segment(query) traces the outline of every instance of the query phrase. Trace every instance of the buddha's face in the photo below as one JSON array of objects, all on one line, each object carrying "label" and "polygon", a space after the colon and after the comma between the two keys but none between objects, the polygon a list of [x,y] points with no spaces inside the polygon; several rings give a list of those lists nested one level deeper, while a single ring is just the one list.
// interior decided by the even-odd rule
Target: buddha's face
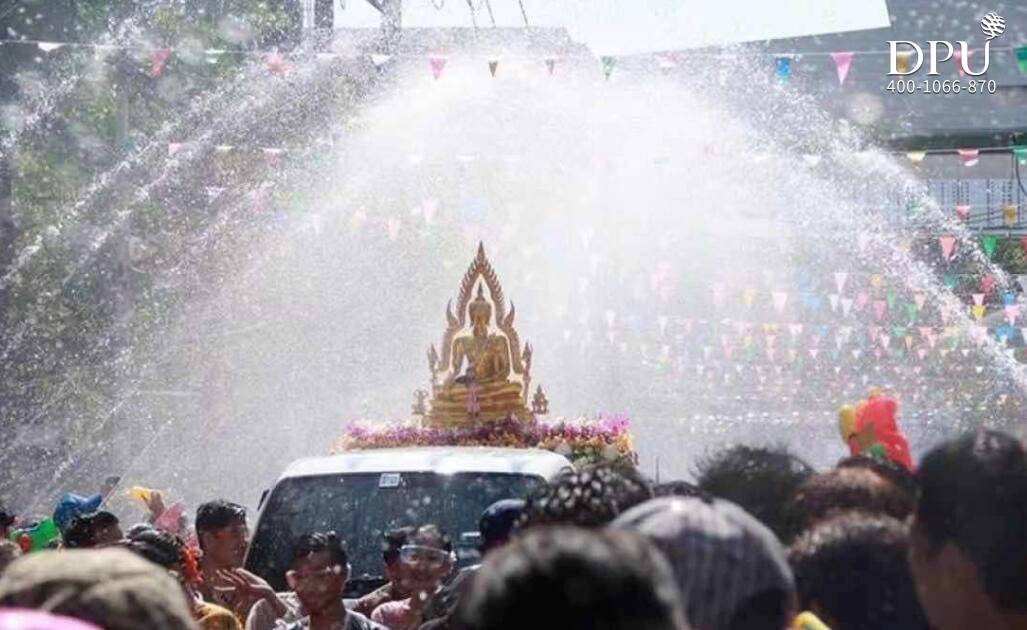
[{"label": "buddha's face", "polygon": [[472,306],[469,311],[470,318],[472,323],[472,327],[475,333],[482,333],[487,331],[489,321],[491,314],[491,309],[487,306],[482,306],[476,308]]}]

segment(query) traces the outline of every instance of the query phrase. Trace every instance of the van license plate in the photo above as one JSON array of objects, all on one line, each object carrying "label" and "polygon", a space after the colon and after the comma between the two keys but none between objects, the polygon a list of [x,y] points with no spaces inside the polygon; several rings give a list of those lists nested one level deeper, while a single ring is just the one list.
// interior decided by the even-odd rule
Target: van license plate
[{"label": "van license plate", "polygon": [[401,478],[400,473],[382,473],[379,482],[379,488],[396,488],[400,486]]}]

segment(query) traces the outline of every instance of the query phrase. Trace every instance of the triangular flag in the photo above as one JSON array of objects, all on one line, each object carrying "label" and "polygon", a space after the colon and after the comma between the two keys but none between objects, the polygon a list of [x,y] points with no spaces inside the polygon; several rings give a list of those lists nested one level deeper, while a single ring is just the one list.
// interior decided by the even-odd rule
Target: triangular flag
[{"label": "triangular flag", "polygon": [[778,314],[782,313],[785,307],[788,298],[788,294],[786,292],[778,291],[773,293],[772,298],[774,307]]},{"label": "triangular flag", "polygon": [[918,166],[922,163],[926,156],[928,152],[921,150],[917,151],[908,151],[906,154],[907,158],[915,165]]},{"label": "triangular flag", "polygon": [[447,61],[446,57],[432,55],[428,58],[430,69],[434,79],[439,79],[442,73]]},{"label": "triangular flag", "polygon": [[960,220],[964,222],[968,221],[969,219],[971,207],[970,205],[960,204],[955,206],[955,210]]},{"label": "triangular flag", "polygon": [[915,303],[918,311],[923,310],[926,300],[926,296],[922,293],[918,293],[914,295]]},{"label": "triangular flag", "polygon": [[1011,304],[1004,307],[1006,319],[1010,325],[1014,325],[1019,314],[1019,306],[1015,304]]},{"label": "triangular flag", "polygon": [[838,79],[840,85],[843,85],[849,71],[853,57],[853,52],[835,52],[830,54],[835,62]]},{"label": "triangular flag", "polygon": [[390,60],[392,56],[387,54],[371,54],[370,59],[372,63],[376,68],[380,69]]},{"label": "triangular flag", "polygon": [[1018,209],[1017,205],[1011,203],[1003,206],[1003,215],[1005,223],[1007,227],[1013,227],[1017,222]]},{"label": "triangular flag", "polygon": [[829,302],[832,312],[836,312],[838,308],[839,302],[839,296],[836,294],[829,294]]},{"label": "triangular flag", "polygon": [[547,72],[550,76],[554,74],[556,64],[557,60],[555,57],[549,57],[544,60],[547,70]]},{"label": "triangular flag", "polygon": [[990,295],[994,290],[996,281],[994,276],[988,274],[981,277],[980,282],[981,291],[986,295]]},{"label": "triangular flag", "polygon": [[743,301],[746,306],[750,307],[754,305],[756,294],[756,289],[748,287],[743,290]]},{"label": "triangular flag", "polygon": [[791,74],[791,58],[786,56],[776,57],[776,72],[777,78],[781,81],[789,81]]},{"label": "triangular flag", "polygon": [[607,80],[609,79],[617,62],[616,57],[610,56],[603,56],[601,60],[603,72]]},{"label": "triangular flag", "polygon": [[840,301],[841,303],[843,315],[847,317],[851,310],[854,301],[850,298],[842,298]]},{"label": "triangular flag", "polygon": [[998,242],[998,237],[993,234],[985,234],[980,237],[980,243],[982,248],[988,257],[990,259],[994,257]]},{"label": "triangular flag", "polygon": [[37,47],[44,52],[48,53],[59,49],[65,45],[63,43],[53,42],[45,42],[41,41],[37,43]]},{"label": "triangular flag", "polygon": [[[966,72],[963,66],[962,50],[958,47],[953,53],[952,58],[956,68],[957,73],[961,76],[965,76]],[[969,50],[967,52],[967,66],[970,62],[970,58],[975,51]]]},{"label": "triangular flag", "polygon": [[151,56],[151,64],[149,74],[149,76],[154,78],[160,76],[171,54],[171,50],[166,48],[152,51]]},{"label": "triangular flag", "polygon": [[983,293],[975,293],[971,295],[975,305],[983,305],[985,294]]},{"label": "triangular flag", "polygon": [[185,145],[185,143],[168,143],[168,153],[169,157],[177,154]]},{"label": "triangular flag", "polygon": [[951,260],[955,248],[956,238],[950,235],[939,236],[939,243],[942,250],[943,257],[947,261]]},{"label": "triangular flag", "polygon": [[498,68],[499,60],[495,59],[488,60],[488,67],[491,75],[494,79]]},{"label": "triangular flag", "polygon": [[981,305],[975,305],[971,307],[973,316],[979,321],[982,320],[985,314],[985,306]]},{"label": "triangular flag", "polygon": [[844,293],[844,288],[848,277],[848,273],[844,272],[835,272],[834,275],[835,285],[836,283],[837,292],[839,295]]},{"label": "triangular flag", "polygon": [[964,166],[968,167],[976,165],[979,161],[979,149],[973,148],[967,148],[963,149],[956,149],[963,165]]},{"label": "triangular flag", "polygon": [[1027,46],[1016,48],[1015,52],[1018,65],[1021,73],[1027,74]]},{"label": "triangular flag", "polygon": [[872,238],[871,234],[864,232],[857,235],[857,243],[860,253],[864,251]]},{"label": "triangular flag", "polygon": [[877,321],[881,321],[885,313],[887,307],[887,303],[882,300],[876,300],[873,304],[874,309],[875,317]]}]

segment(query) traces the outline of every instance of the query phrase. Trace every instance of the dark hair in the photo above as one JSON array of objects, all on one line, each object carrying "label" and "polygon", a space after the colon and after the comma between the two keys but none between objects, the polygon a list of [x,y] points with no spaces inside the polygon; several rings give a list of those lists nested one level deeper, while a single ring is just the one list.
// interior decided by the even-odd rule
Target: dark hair
[{"label": "dark hair", "polygon": [[481,536],[481,550],[485,552],[503,545],[511,538],[518,522],[524,513],[525,501],[520,499],[505,499],[493,503],[483,512],[479,519],[479,532]]},{"label": "dark hair", "polygon": [[182,555],[184,544],[182,540],[170,533],[150,528],[135,531],[128,537],[127,548],[154,563],[166,569],[174,569],[182,560]]},{"label": "dark hair", "polygon": [[811,466],[782,447],[765,447],[734,446],[718,452],[698,463],[697,483],[700,489],[712,495],[735,503],[753,515],[783,540],[787,537],[789,529],[786,507],[796,489],[816,472]]},{"label": "dark hair", "polygon": [[349,563],[348,554],[342,541],[333,530],[326,533],[314,533],[301,536],[294,545],[291,552],[290,567],[295,567],[297,563],[316,553],[328,552],[334,565],[345,567]]},{"label": "dark hair", "polygon": [[857,468],[868,469],[915,498],[918,491],[916,478],[906,467],[888,458],[874,457],[866,455],[856,455],[844,458],[839,461],[836,467],[840,469]]},{"label": "dark hair", "polygon": [[14,524],[15,520],[15,513],[9,512],[2,502],[0,502],[0,529],[7,528]]},{"label": "dark hair", "polygon": [[922,460],[917,476],[920,487],[920,498],[916,511],[917,528],[925,535],[930,549],[934,552],[949,543],[961,551],[976,567],[987,593],[1002,610],[1027,611],[1027,521],[1027,459],[1023,446],[1011,436],[995,431],[980,431],[945,443],[929,452]]},{"label": "dark hair", "polygon": [[906,527],[898,520],[888,516],[849,512],[821,522],[798,538],[790,549],[789,558],[795,574],[800,607],[807,610],[814,603],[840,628],[846,630],[877,630],[883,628],[900,628],[904,630],[928,629],[928,625],[917,596],[906,558],[909,544]]},{"label": "dark hair", "polygon": [[797,535],[818,521],[845,511],[857,511],[873,514],[882,514],[903,520],[913,512],[916,498],[892,483],[882,478],[870,469],[861,467],[850,467],[830,471],[814,476],[799,487],[789,505],[790,535]]},{"label": "dark hair", "polygon": [[603,465],[584,466],[580,471],[567,471],[560,475],[549,485],[530,497],[526,503],[520,527],[531,527],[539,525],[572,525],[580,527],[603,527],[623,512],[653,497],[652,489],[644,479],[633,469]]},{"label": "dark hair", "polygon": [[655,497],[677,496],[678,497],[694,497],[702,499],[709,499],[710,495],[694,484],[683,480],[676,480],[667,482],[660,483],[653,486],[653,493]]},{"label": "dark hair", "polygon": [[660,553],[642,538],[626,532],[560,527],[542,527],[530,530],[487,558],[457,605],[451,624],[457,630],[510,630],[542,625],[549,628],[589,628],[599,630],[635,629],[674,630],[685,627],[669,568]]},{"label": "dark hair", "polygon": [[103,510],[79,515],[73,518],[63,535],[64,545],[69,548],[89,548],[95,545],[96,530],[105,527],[119,525],[119,519],[109,511]]},{"label": "dark hair", "polygon": [[241,505],[222,499],[218,499],[200,505],[197,510],[195,522],[195,527],[197,534],[219,530],[236,523],[246,524],[246,509]]},{"label": "dark hair", "polygon": [[386,531],[383,535],[382,548],[384,562],[388,564],[396,561],[399,557],[401,548],[408,543],[409,538],[417,529],[413,527],[407,526]]},{"label": "dark hair", "polygon": [[778,589],[767,589],[752,596],[740,603],[732,615],[726,630],[751,630],[755,628],[771,628],[775,630],[786,626],[790,620],[788,616],[791,611],[791,593]]}]

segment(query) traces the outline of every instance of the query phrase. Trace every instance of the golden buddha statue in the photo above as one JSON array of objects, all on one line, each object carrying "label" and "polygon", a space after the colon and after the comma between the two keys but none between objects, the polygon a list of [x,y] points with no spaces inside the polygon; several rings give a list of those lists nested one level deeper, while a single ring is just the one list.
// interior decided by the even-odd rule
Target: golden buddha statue
[{"label": "golden buddha statue", "polygon": [[[430,407],[424,415],[427,426],[446,427],[470,426],[475,423],[501,420],[511,416],[529,422],[534,418],[526,405],[530,382],[531,347],[526,343],[522,352],[519,348],[517,334],[513,327],[514,309],[506,313],[502,290],[480,243],[477,255],[464,277],[455,316],[452,311],[452,302],[447,308],[448,326],[443,338],[441,359],[433,345],[428,352],[433,394]],[[469,300],[476,285],[477,291],[474,301]],[[484,294],[487,286],[491,302]]]}]

